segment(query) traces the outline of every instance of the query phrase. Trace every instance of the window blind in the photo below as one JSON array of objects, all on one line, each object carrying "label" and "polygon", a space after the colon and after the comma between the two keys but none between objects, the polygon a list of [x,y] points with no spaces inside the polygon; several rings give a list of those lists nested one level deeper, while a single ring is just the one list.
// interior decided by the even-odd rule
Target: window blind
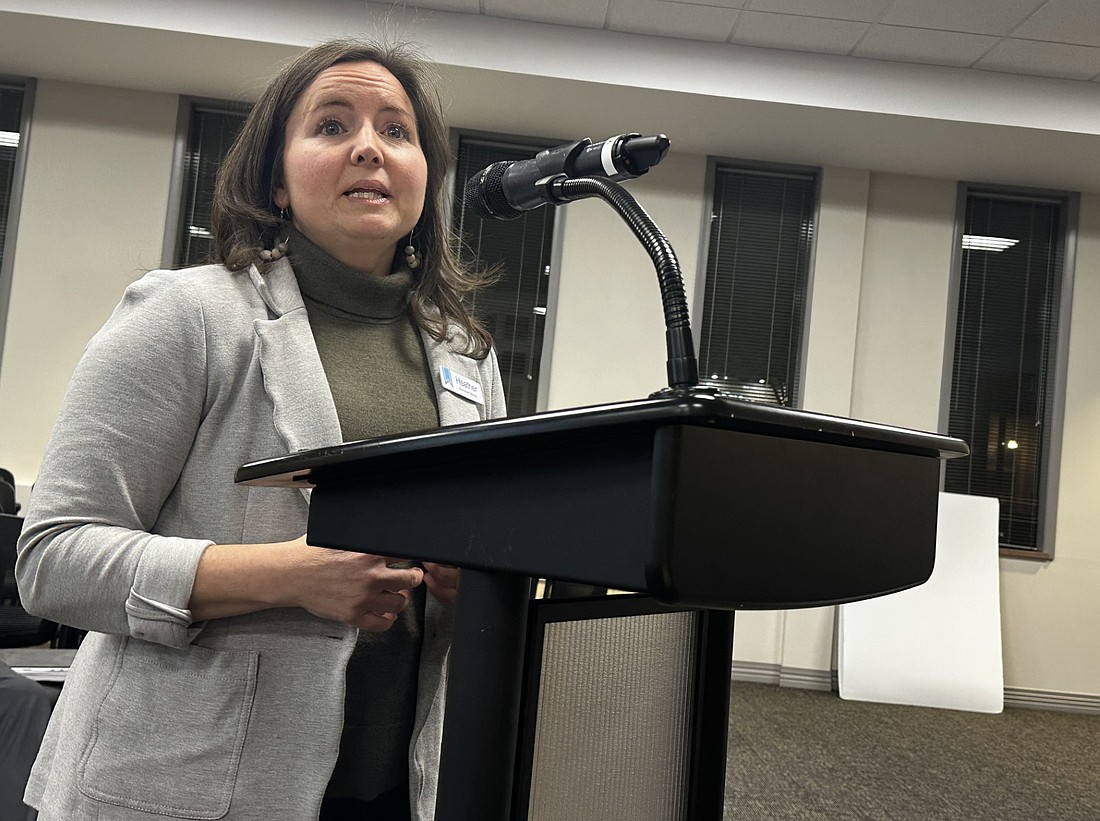
[{"label": "window blind", "polygon": [[6,84],[0,84],[0,262],[3,261],[11,197],[14,180],[16,160],[20,137],[23,100],[24,95],[22,87]]},{"label": "window blind", "polygon": [[698,356],[701,379],[725,383],[733,391],[788,405],[797,403],[809,262],[813,236],[816,183],[814,175],[719,166],[715,170],[714,195]]},{"label": "window blind", "polygon": [[537,407],[539,375],[546,315],[555,210],[547,207],[535,209],[514,220],[484,220],[466,208],[463,198],[466,180],[493,162],[527,159],[544,147],[460,137],[457,157],[454,212],[455,228],[461,239],[460,255],[467,264],[497,271],[499,278],[490,286],[475,293],[471,299],[472,307],[493,335],[499,360],[510,416],[535,413]]},{"label": "window blind", "polygon": [[183,167],[183,200],[181,210],[180,231],[177,244],[177,265],[184,266],[203,264],[214,260],[214,244],[212,232],[211,207],[217,171],[244,121],[247,112],[210,106],[197,105],[192,108]]},{"label": "window blind", "polygon": [[949,433],[970,443],[971,457],[946,463],[945,491],[997,497],[1000,501],[1000,539],[1002,546],[1035,551],[1040,548],[1042,509],[1051,432],[1051,417],[1065,248],[1063,203],[1056,200],[993,195],[977,191],[966,195],[949,417]]}]

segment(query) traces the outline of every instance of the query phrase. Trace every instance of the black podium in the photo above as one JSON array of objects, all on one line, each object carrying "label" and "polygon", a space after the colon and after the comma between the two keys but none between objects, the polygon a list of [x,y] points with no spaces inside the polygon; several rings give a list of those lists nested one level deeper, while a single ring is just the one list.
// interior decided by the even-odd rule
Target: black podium
[{"label": "black podium", "polygon": [[[710,630],[727,648],[726,678],[702,687],[728,689],[728,634],[734,609],[785,609],[851,602],[923,584],[933,570],[941,460],[968,454],[966,443],[949,437],[740,400],[704,391],[679,391],[642,400],[474,424],[347,444],[249,464],[238,470],[237,481],[272,486],[314,486],[307,536],[312,544],[352,550],[399,543],[403,556],[461,566],[464,572],[451,664],[437,815],[438,821],[495,821],[511,818],[527,615],[533,577],[566,580],[644,594],[659,602],[714,614]],[[699,798],[694,818],[721,817],[721,795]],[[709,731],[724,763],[725,726]]]}]

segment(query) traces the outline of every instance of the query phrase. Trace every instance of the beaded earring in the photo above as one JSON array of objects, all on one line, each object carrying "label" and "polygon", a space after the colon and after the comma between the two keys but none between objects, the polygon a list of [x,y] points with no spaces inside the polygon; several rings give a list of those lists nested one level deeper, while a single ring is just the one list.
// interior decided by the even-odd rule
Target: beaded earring
[{"label": "beaded earring", "polygon": [[404,252],[406,263],[410,270],[414,270],[420,266],[422,260],[420,254],[413,244],[413,232],[410,232],[409,239],[409,244],[404,248]]},{"label": "beaded earring", "polygon": [[262,249],[259,256],[266,261],[274,261],[279,259],[286,255],[288,247],[287,239],[279,242],[271,249]]},{"label": "beaded earring", "polygon": [[[259,256],[265,261],[274,261],[279,259],[287,254],[289,234],[286,239],[276,243],[272,249],[262,249]],[[280,210],[280,219],[284,222],[288,221],[289,216],[288,209],[284,208]]]}]

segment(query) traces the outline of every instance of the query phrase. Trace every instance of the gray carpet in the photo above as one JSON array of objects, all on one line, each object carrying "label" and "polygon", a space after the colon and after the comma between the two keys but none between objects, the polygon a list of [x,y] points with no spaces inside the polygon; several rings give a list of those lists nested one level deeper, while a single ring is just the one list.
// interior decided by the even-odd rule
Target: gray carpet
[{"label": "gray carpet", "polygon": [[832,693],[737,682],[732,689],[725,818],[729,821],[768,821],[786,819],[925,821],[1100,821],[1100,716],[1011,708],[997,715],[847,701]]}]

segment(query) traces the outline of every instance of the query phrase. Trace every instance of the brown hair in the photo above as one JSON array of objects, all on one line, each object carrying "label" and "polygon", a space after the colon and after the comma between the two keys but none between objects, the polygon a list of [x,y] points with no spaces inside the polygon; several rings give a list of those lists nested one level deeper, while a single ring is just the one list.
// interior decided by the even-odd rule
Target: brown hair
[{"label": "brown hair", "polygon": [[[271,195],[281,182],[286,123],[299,97],[321,72],[340,63],[373,62],[387,69],[400,82],[415,111],[419,141],[427,163],[427,189],[423,212],[414,230],[415,243],[425,262],[413,272],[415,283],[410,305],[415,322],[437,340],[447,338],[451,322],[464,332],[467,352],[482,359],[492,346],[491,336],[462,302],[463,295],[483,285],[483,277],[459,263],[447,215],[445,182],[452,155],[433,68],[406,45],[391,45],[359,40],[333,40],[311,47],[283,69],[258,99],[218,171],[213,200],[212,215],[216,255],[231,272],[260,262],[260,249],[271,248],[287,230]],[[403,243],[398,244],[397,254],[403,257]]]}]

